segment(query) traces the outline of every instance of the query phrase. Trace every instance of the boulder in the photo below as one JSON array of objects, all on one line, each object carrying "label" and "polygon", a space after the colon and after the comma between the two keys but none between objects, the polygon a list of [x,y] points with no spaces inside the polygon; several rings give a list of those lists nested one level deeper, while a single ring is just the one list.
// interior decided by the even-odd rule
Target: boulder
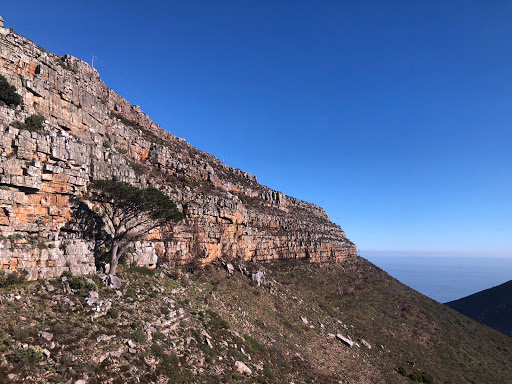
[{"label": "boulder", "polygon": [[248,375],[252,375],[252,371],[247,365],[240,361],[236,361],[235,364],[236,367],[238,372],[241,373]]},{"label": "boulder", "polygon": [[254,271],[251,276],[251,280],[259,286],[264,285],[265,285],[266,274],[265,271],[260,269],[261,270]]},{"label": "boulder", "polygon": [[107,284],[109,288],[112,288],[117,289],[121,288],[121,283],[122,285],[121,279],[120,279],[116,276],[112,275],[108,275],[107,278]]},{"label": "boulder", "polygon": [[354,343],[349,337],[346,337],[340,334],[338,334],[337,333],[336,338],[341,341],[348,346],[351,347],[355,344]]}]

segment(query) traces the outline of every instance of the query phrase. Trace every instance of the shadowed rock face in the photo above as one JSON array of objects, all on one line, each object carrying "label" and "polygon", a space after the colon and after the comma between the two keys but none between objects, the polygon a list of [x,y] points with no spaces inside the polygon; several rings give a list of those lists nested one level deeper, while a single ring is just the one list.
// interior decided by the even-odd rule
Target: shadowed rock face
[{"label": "shadowed rock face", "polygon": [[[266,260],[280,258],[306,258],[312,261],[339,260],[356,255],[356,247],[348,240],[340,227],[331,222],[323,209],[260,185],[254,175],[229,167],[210,154],[198,150],[183,140],[162,129],[136,106],[132,105],[102,82],[96,70],[84,62],[68,55],[61,57],[48,52],[6,28],[0,27],[0,72],[24,99],[24,107],[15,109],[0,104],[0,234],[0,266],[5,269],[28,269],[30,278],[55,276],[69,269],[77,273],[85,273],[94,270],[94,256],[97,245],[88,232],[76,219],[77,198],[86,191],[88,182],[94,179],[113,179],[130,183],[142,188],[155,187],[170,196],[184,213],[185,219],[169,233],[152,233],[146,241],[137,243],[132,257],[139,263],[151,266],[160,261],[188,262],[194,259],[207,263],[219,258],[238,258],[246,260]],[[46,118],[43,130],[34,132],[10,125],[36,113]]]}]

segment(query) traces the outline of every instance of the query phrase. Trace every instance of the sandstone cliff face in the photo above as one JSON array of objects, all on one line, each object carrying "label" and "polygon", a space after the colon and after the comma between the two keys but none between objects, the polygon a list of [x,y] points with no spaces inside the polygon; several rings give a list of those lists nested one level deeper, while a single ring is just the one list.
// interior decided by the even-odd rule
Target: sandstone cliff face
[{"label": "sandstone cliff face", "polygon": [[[87,236],[74,214],[78,197],[86,191],[88,182],[94,179],[113,179],[130,183],[143,188],[150,186],[160,189],[171,197],[185,214],[185,219],[168,234],[154,234],[147,241],[136,243],[133,257],[138,263],[151,266],[160,261],[183,263],[196,259],[207,263],[219,258],[238,258],[246,260],[265,260],[281,258],[305,258],[311,261],[339,260],[356,254],[356,248],[346,237],[341,228],[331,222],[323,209],[260,185],[254,176],[226,165],[213,156],[196,149],[183,140],[162,129],[136,106],[130,104],[101,81],[97,71],[84,62],[68,55],[61,57],[48,52],[6,28],[0,27],[0,72],[24,99],[24,107],[15,109],[0,104],[0,265],[4,269],[27,269],[31,278],[55,276],[69,269],[76,273],[86,273],[94,270],[95,241]],[[46,117],[43,131],[37,132],[15,128],[11,124],[36,113]]]}]

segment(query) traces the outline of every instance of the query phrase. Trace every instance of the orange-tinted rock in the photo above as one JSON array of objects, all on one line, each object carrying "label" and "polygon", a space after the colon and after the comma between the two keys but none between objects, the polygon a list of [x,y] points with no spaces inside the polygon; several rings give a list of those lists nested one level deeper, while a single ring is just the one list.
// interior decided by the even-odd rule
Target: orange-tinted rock
[{"label": "orange-tinted rock", "polygon": [[[70,267],[79,273],[94,269],[93,243],[85,238],[74,222],[73,211],[76,201],[86,190],[88,181],[95,179],[114,179],[127,182],[143,188],[156,187],[174,199],[186,218],[169,233],[153,232],[147,240],[135,244],[135,261],[153,266],[157,259],[182,263],[196,259],[205,264],[220,258],[238,258],[246,260],[269,260],[281,258],[302,258],[315,262],[355,256],[356,248],[346,237],[341,228],[331,222],[323,209],[260,185],[255,176],[224,164],[213,156],[198,150],[183,140],[162,129],[137,107],[130,104],[118,94],[106,87],[95,70],[82,61],[67,55],[63,58],[43,51],[28,40],[0,26],[0,73],[13,85],[24,99],[24,108],[17,113],[7,106],[0,106],[0,187],[0,233],[5,236],[18,233],[27,238],[42,238],[55,248],[34,250],[27,242],[13,245],[7,240],[0,241],[0,265],[29,270],[29,278],[58,275]],[[44,131],[36,132],[13,128],[11,124],[35,113],[42,114],[46,119]]]}]

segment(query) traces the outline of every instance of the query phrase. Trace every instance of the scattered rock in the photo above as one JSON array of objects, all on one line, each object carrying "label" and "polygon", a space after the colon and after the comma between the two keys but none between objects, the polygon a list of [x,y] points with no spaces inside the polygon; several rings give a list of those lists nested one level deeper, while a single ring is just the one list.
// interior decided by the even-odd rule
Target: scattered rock
[{"label": "scattered rock", "polygon": [[120,279],[117,276],[109,275],[107,277],[107,284],[109,288],[112,288],[117,289],[121,288],[122,283]]},{"label": "scattered rock", "polygon": [[44,332],[40,332],[39,336],[43,339],[49,342],[52,340],[54,335],[52,333],[46,332],[42,331]]},{"label": "scattered rock", "polygon": [[132,349],[136,347],[136,345],[132,340],[128,340],[126,343],[128,347]]},{"label": "scattered rock", "polygon": [[354,343],[350,338],[344,336],[340,334],[336,334],[336,338],[341,341],[348,346],[351,347],[355,344]]},{"label": "scattered rock", "polygon": [[251,276],[251,280],[259,286],[264,285],[265,285],[266,274],[265,271],[260,269],[260,270],[253,272]]},{"label": "scattered rock", "polygon": [[302,322],[306,325],[308,324],[308,322],[307,318],[301,316],[300,318]]},{"label": "scattered rock", "polygon": [[238,372],[248,375],[252,375],[252,370],[248,367],[244,363],[240,361],[236,361],[235,364],[236,367]]},{"label": "scattered rock", "polygon": [[226,266],[226,268],[228,272],[229,275],[233,275],[234,271],[234,267],[233,264],[229,263]]},{"label": "scattered rock", "polygon": [[369,344],[366,340],[362,339],[361,342],[366,348],[371,349],[371,347],[370,342]]}]

